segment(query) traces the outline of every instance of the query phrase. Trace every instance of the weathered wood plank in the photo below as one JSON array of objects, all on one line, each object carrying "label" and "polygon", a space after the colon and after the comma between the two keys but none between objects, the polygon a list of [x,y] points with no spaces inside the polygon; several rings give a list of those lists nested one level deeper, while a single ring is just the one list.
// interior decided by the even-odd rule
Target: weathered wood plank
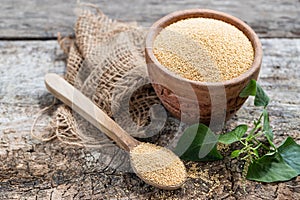
[{"label": "weathered wood plank", "polygon": [[2,143],[0,145],[0,155],[4,155],[7,149],[2,147],[6,144],[5,140],[15,141],[13,144],[8,146],[9,150],[24,148],[29,148],[31,144],[28,144],[24,141],[31,141],[28,132],[32,123],[34,113],[36,113],[41,109],[40,104],[49,104],[49,98],[45,94],[45,88],[43,84],[43,76],[49,71],[53,71],[62,74],[64,69],[64,63],[62,60],[58,60],[59,56],[57,52],[61,52],[56,41],[46,41],[42,42],[38,41],[36,42],[0,42],[0,72],[1,76],[0,87],[0,111],[1,115],[0,120],[0,139]]},{"label": "weathered wood plank", "polygon": [[[181,199],[189,199],[214,197],[219,199],[223,197],[231,199],[270,199],[281,198],[300,199],[300,177],[288,182],[275,184],[263,184],[247,181],[245,184],[246,192],[244,191],[241,176],[240,163],[235,160],[226,159],[222,161],[198,164],[198,174],[191,173],[190,177],[183,189],[171,192],[158,190],[144,184],[129,171],[127,156],[116,148],[92,149],[87,149],[64,145],[57,140],[45,144],[31,138],[30,129],[33,119],[44,106],[50,104],[52,98],[44,87],[43,77],[46,72],[64,73],[64,64],[61,59],[62,53],[55,41],[0,41],[0,132],[0,199],[109,199],[113,198],[134,199],[162,198],[169,199],[177,197]],[[270,107],[271,123],[277,138],[281,139],[289,135],[300,142],[300,71],[298,70],[300,61],[300,39],[263,39],[264,56],[260,82],[272,99]],[[232,120],[227,124],[228,128],[243,122],[249,123],[258,112],[248,101]],[[37,131],[46,131],[44,127],[48,122],[46,115],[39,123]],[[166,138],[171,137],[166,134],[160,137],[160,142],[165,143]],[[116,168],[108,167],[110,162],[114,162],[110,166],[119,166]],[[111,155],[116,155],[112,159]],[[188,163],[189,168],[192,163]],[[206,170],[208,175],[204,175]]]},{"label": "weathered wood plank", "polygon": [[[158,0],[113,0],[109,1],[99,0],[88,0],[84,2],[93,3],[101,8],[104,13],[113,18],[120,19],[127,21],[137,21],[142,25],[148,27],[155,21],[161,17],[173,11],[191,8],[207,8],[226,12],[235,16],[245,21],[258,33],[260,37],[300,37],[300,4],[298,0],[273,0],[272,2],[263,0],[249,1],[241,1],[237,0],[227,1],[214,1],[204,0],[200,1],[194,0],[176,1],[168,0],[164,1]],[[73,33],[73,26],[76,17],[75,10],[77,4],[75,0],[65,0],[67,1],[53,0],[49,1],[43,0],[29,0],[25,1],[19,0],[1,0],[0,23],[0,38],[51,38],[56,37],[58,31],[65,35]]]}]

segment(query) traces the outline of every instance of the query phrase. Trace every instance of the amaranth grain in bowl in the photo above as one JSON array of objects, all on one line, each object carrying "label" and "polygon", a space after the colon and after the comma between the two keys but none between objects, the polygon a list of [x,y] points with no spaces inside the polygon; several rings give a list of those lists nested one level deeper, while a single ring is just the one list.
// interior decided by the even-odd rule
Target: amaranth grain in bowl
[{"label": "amaranth grain in bowl", "polygon": [[250,41],[244,34],[244,33],[234,26],[223,21],[209,18],[190,18],[178,21],[164,28],[155,39],[153,46],[154,48],[154,54],[159,62],[168,69],[185,78],[192,80],[204,82],[218,82],[232,79],[239,76],[248,70],[252,65],[254,57],[254,51]]}]

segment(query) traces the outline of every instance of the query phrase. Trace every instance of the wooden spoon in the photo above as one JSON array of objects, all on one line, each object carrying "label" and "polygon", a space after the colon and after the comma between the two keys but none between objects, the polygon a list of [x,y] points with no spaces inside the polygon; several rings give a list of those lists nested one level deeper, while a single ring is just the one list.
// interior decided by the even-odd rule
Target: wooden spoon
[{"label": "wooden spoon", "polygon": [[[110,138],[115,141],[118,146],[128,152],[131,153],[134,148],[142,144],[142,143],[133,138],[105,113],[100,109],[89,99],[85,96],[78,90],[71,85],[61,77],[56,74],[50,73],[45,76],[45,84],[48,90],[57,98],[63,102],[70,107],[88,121],[104,133]],[[157,181],[144,177],[144,173],[140,173],[138,168],[134,166],[134,162],[132,162],[132,156],[130,156],[131,160],[131,164],[134,171],[143,181],[151,185],[161,189],[172,190],[180,188],[185,181],[186,177],[186,171],[184,167],[176,173],[170,175],[170,177],[176,174],[182,175],[183,179],[181,182],[174,185],[163,184],[164,181]],[[174,158],[174,153],[169,150],[162,148],[166,151],[161,151],[159,152],[167,155],[159,155],[162,156],[168,157],[173,156]],[[180,165],[184,166],[182,162],[180,160]],[[176,156],[179,161],[180,159]]]}]

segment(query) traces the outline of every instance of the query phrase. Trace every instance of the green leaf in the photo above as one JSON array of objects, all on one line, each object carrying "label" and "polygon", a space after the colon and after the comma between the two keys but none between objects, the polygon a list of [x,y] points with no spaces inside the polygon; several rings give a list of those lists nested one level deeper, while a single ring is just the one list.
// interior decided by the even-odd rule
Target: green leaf
[{"label": "green leaf", "polygon": [[240,125],[236,127],[233,131],[223,134],[219,136],[219,142],[225,144],[231,144],[235,142],[239,141],[246,132],[248,128],[247,125]]},{"label": "green leaf", "polygon": [[252,79],[242,91],[239,96],[245,98],[249,96],[255,96],[256,94],[256,81]]},{"label": "green leaf", "polygon": [[296,170],[299,175],[300,173],[300,145],[295,142],[291,137],[288,137],[278,148],[278,152],[282,157],[285,162],[295,170]]},{"label": "green leaf", "polygon": [[233,150],[235,151],[231,152],[231,158],[235,158],[239,156],[241,152],[241,150]]},{"label": "green leaf", "polygon": [[256,148],[255,150],[254,148],[253,152],[256,157],[259,158],[259,154]]},{"label": "green leaf", "polygon": [[254,101],[254,105],[257,106],[262,106],[266,107],[268,104],[270,100],[266,93],[264,91],[258,83],[256,83],[256,93]]},{"label": "green leaf", "polygon": [[256,160],[252,163],[249,166],[246,178],[250,180],[253,180],[263,182],[269,182],[286,181],[291,179],[297,176],[298,175],[297,171],[287,164],[279,153],[274,153],[272,154],[268,154]]},{"label": "green leaf", "polygon": [[263,112],[264,121],[263,124],[263,130],[265,135],[272,146],[274,146],[273,143],[273,136],[274,138],[272,130],[270,126],[269,117],[268,113],[266,109],[264,109]]},{"label": "green leaf", "polygon": [[255,106],[262,106],[266,107],[268,104],[270,99],[258,83],[253,79],[252,79],[242,91],[239,95],[241,97],[245,98],[249,96],[255,96],[254,103]]},{"label": "green leaf", "polygon": [[[219,160],[223,159],[223,157],[219,151],[217,150],[217,146],[216,144],[213,148],[205,157],[201,158],[199,157],[201,157],[199,154],[197,158],[193,159],[193,161],[212,161]],[[191,160],[189,159],[188,158],[188,156],[187,158],[182,158],[185,160]]]},{"label": "green leaf", "polygon": [[221,154],[219,152],[216,147],[217,141],[218,143],[218,138],[208,127],[203,124],[194,124],[186,129],[183,134],[179,140],[175,149],[174,152],[183,159],[186,160],[199,161],[203,161],[218,160],[223,158]]}]

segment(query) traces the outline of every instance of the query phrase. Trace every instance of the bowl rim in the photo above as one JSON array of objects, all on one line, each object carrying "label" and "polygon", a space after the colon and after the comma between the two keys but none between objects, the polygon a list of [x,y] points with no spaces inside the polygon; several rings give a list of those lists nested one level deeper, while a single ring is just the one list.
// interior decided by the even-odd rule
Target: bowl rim
[{"label": "bowl rim", "polygon": [[[161,18],[154,23],[150,28],[146,36],[145,47],[145,51],[146,55],[150,58],[152,62],[164,72],[173,78],[190,83],[194,85],[203,86],[227,86],[234,85],[245,80],[253,75],[257,70],[259,71],[261,66],[263,53],[261,43],[257,35],[251,27],[241,20],[233,16],[226,13],[209,9],[189,9],[185,10],[181,10],[173,12]],[[254,51],[254,57],[253,62],[251,66],[247,71],[235,78],[228,80],[216,82],[203,82],[192,80],[182,77],[174,72],[169,70],[158,61],[153,52],[153,43],[156,37],[162,29],[171,24],[184,19],[191,18],[195,18],[198,17],[210,18],[220,20],[230,24],[234,26],[244,33],[251,43]],[[214,18],[213,16],[217,16],[221,18],[225,18],[228,22],[218,18]],[[235,25],[239,25],[245,29],[243,30]]]}]

